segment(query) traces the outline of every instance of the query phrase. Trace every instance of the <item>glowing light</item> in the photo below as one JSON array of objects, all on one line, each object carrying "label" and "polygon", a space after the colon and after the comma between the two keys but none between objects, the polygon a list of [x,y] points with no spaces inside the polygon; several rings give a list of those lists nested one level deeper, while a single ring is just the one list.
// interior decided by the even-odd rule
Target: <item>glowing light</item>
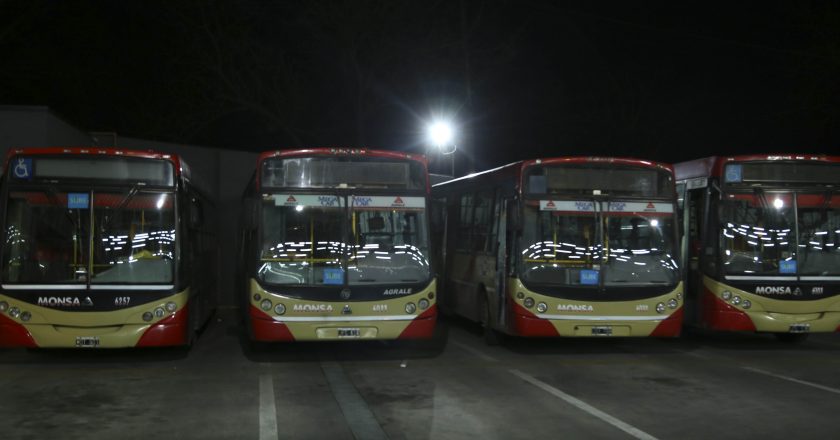
[{"label": "glowing light", "polygon": [[778,198],[773,201],[773,205],[776,209],[780,209],[784,207],[784,202],[782,199]]},{"label": "glowing light", "polygon": [[443,121],[439,120],[432,123],[427,127],[427,132],[429,140],[431,143],[439,148],[453,143],[454,137],[454,130],[451,124],[447,121]]},{"label": "glowing light", "polygon": [[295,208],[296,211],[298,212],[302,212],[304,209],[305,208],[301,205],[297,205]]}]

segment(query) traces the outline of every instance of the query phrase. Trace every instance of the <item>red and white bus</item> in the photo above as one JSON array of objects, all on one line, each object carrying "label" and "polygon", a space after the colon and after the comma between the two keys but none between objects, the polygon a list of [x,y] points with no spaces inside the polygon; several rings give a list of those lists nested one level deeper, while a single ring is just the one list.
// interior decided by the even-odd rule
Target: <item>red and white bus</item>
[{"label": "red and white bus", "polygon": [[190,345],[196,330],[209,316],[215,300],[215,282],[206,274],[215,272],[217,260],[214,229],[203,211],[211,206],[191,182],[189,168],[178,156],[157,153],[92,147],[88,148],[33,148],[9,150],[0,194],[3,226],[0,239],[0,347],[59,347],[106,348]]},{"label": "red and white bus", "polygon": [[684,259],[688,262],[686,320],[688,324],[714,330],[762,332],[772,333],[783,340],[798,341],[815,332],[834,332],[840,330],[840,175],[840,157],[805,155],[752,155],[725,157],[709,157],[675,165],[685,237],[683,245]]},{"label": "red and white bus", "polygon": [[256,342],[326,340],[389,339],[429,339],[433,337],[437,315],[435,278],[430,261],[430,242],[428,212],[429,182],[426,159],[421,155],[363,149],[318,148],[314,149],[266,152],[259,156],[255,174],[245,192],[241,242],[243,283],[247,296],[247,319],[250,336]]},{"label": "red and white bus", "polygon": [[674,177],[670,165],[630,159],[586,157],[567,157],[523,161],[434,185],[433,196],[437,207],[445,208],[445,215],[434,215],[445,223],[436,225],[436,234],[443,236],[442,294],[440,306],[447,310],[483,324],[487,343],[498,343],[498,333],[520,336],[678,336],[682,321],[682,286],[678,264]]}]

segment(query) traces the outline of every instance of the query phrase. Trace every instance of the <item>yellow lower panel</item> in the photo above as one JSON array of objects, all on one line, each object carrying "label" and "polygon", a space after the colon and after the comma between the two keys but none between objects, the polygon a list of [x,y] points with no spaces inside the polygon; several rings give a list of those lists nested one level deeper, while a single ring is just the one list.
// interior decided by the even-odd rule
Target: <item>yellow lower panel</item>
[{"label": "yellow lower panel", "polygon": [[818,333],[821,332],[836,332],[840,323],[840,312],[834,312],[799,314],[789,314],[766,312],[752,312],[746,311],[747,314],[754,324],[757,332],[779,332],[786,333],[791,331],[791,325],[798,324],[807,324],[808,332]]},{"label": "yellow lower panel", "polygon": [[44,325],[30,325],[26,326],[38,345],[43,348],[72,348],[77,347],[82,348],[86,347],[95,348],[117,348],[134,347],[147,329],[152,325],[127,324],[122,326],[96,327],[75,327]]},{"label": "yellow lower panel", "polygon": [[412,321],[381,321],[377,322],[365,321],[354,321],[350,322],[284,322],[296,341],[331,340],[364,339],[397,339]]},{"label": "yellow lower panel", "polygon": [[[12,306],[31,313],[31,318],[29,322],[16,321],[28,330],[39,347],[50,348],[69,348],[82,347],[115,348],[134,347],[147,329],[153,325],[169,317],[175,313],[166,313],[160,318],[155,317],[149,322],[143,321],[142,317],[145,312],[150,312],[159,307],[164,309],[167,302],[174,302],[177,310],[181,310],[187,303],[189,296],[189,289],[185,290],[151,303],[104,312],[65,311],[29,304],[1,294],[0,301],[8,302]],[[92,345],[79,345],[78,341]]]},{"label": "yellow lower panel", "polygon": [[613,322],[605,321],[600,321],[596,323],[589,321],[561,320],[550,320],[560,336],[589,337],[642,337],[649,336],[661,321],[617,321]]}]

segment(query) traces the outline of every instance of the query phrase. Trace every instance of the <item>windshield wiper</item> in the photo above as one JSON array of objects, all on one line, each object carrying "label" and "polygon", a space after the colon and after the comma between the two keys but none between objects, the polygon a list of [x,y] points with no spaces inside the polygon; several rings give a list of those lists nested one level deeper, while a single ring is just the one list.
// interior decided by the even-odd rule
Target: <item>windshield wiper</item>
[{"label": "windshield wiper", "polygon": [[[123,198],[115,207],[113,212],[118,212],[122,210],[136,195],[139,191],[138,184],[135,183],[129,190],[127,194]],[[107,216],[101,227],[104,232],[107,228],[114,217],[112,214],[111,216]]]}]

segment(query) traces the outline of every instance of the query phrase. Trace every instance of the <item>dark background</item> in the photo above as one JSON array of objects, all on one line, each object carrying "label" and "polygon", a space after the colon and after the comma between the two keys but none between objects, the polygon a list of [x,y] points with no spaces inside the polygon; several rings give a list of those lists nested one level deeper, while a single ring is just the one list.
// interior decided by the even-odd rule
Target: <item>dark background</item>
[{"label": "dark background", "polygon": [[803,2],[723,3],[573,2],[380,1],[281,2],[257,1],[117,1],[85,2],[0,0],[0,104],[46,105],[74,124],[95,131],[114,131],[126,136],[252,151],[310,146],[365,147],[424,152],[424,125],[436,115],[451,117],[458,125],[459,169],[463,172],[527,158],[568,155],[618,155],[673,162],[709,155],[760,152],[837,153],[840,139],[840,5]]}]

